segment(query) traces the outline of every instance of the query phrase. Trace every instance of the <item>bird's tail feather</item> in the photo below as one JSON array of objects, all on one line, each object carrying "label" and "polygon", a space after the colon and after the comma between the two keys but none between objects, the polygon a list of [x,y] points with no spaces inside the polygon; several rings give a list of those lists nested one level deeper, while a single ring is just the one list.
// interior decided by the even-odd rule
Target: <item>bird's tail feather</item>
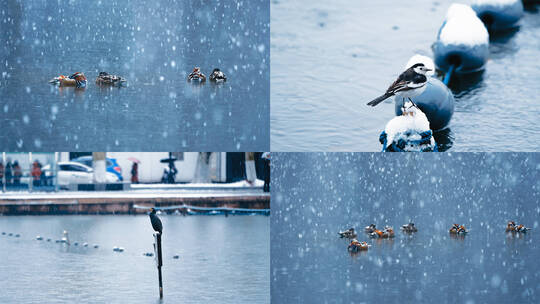
[{"label": "bird's tail feather", "polygon": [[385,93],[385,94],[373,100],[366,104],[373,107],[377,105],[381,102],[392,96],[394,94],[389,93]]}]

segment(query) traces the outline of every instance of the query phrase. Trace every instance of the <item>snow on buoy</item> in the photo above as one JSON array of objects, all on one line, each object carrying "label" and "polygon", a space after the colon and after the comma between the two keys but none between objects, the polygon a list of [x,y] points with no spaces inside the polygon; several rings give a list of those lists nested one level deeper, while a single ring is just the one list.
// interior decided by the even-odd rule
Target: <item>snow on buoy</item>
[{"label": "snow on buoy", "polygon": [[494,33],[499,31],[511,29],[517,27],[517,23],[522,17],[524,13],[524,8],[521,0],[475,0],[471,6],[490,33]]},{"label": "snow on buoy", "polygon": [[[431,71],[426,74],[428,77],[428,82],[426,85],[426,89],[418,96],[413,99],[414,102],[427,117],[431,130],[440,130],[447,127],[454,113],[454,97],[452,93],[445,84],[433,77],[434,73],[435,72]],[[422,63],[428,68],[434,70],[434,63],[431,58],[417,54],[417,55],[412,56],[405,67],[406,69],[417,63]],[[396,96],[395,99],[395,112],[397,116],[402,115],[402,110],[404,103],[403,98]]]},{"label": "snow on buoy", "polygon": [[43,237],[42,237],[38,235],[37,237],[36,235],[36,240],[43,240]]},{"label": "snow on buoy", "polygon": [[426,116],[420,109],[416,107],[409,101],[407,101],[402,109],[403,115],[394,117],[393,119],[388,122],[380,137],[380,141],[383,146],[382,151],[395,152],[421,152],[436,151],[436,146],[433,138],[431,129],[429,127],[429,122]]},{"label": "snow on buoy", "polygon": [[84,247],[88,247],[88,243],[85,242],[81,245]]},{"label": "snow on buoy", "polygon": [[467,5],[453,3],[448,10],[446,18],[438,33],[437,40],[434,44],[433,48],[435,63],[440,70],[447,72],[453,67],[454,71],[460,73],[468,73],[482,70],[488,58],[489,52],[489,35],[487,29],[471,7]]}]

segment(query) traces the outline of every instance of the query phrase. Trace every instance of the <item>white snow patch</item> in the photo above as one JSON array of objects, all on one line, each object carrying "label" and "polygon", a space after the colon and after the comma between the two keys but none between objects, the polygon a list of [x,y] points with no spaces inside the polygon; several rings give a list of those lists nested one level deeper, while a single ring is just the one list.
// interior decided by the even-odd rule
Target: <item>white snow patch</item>
[{"label": "white snow patch", "polygon": [[473,5],[486,5],[501,6],[505,6],[514,4],[519,1],[522,1],[520,0],[475,0],[474,2],[473,0]]},{"label": "white snow patch", "polygon": [[423,63],[430,71],[425,74],[428,76],[432,76],[434,75],[435,67],[434,61],[429,57],[423,55],[417,54],[410,58],[405,67],[406,70],[415,64],[419,63]]},{"label": "white snow patch", "polygon": [[[420,133],[430,130],[429,126],[429,122],[425,114],[419,109],[413,106],[411,102],[407,101],[404,105],[403,111],[403,115],[394,118],[388,122],[385,128],[385,131],[387,135],[387,147],[391,145],[395,140],[396,142],[400,139],[403,139],[408,142],[421,139]],[[410,148],[414,151],[422,147],[408,147],[406,148]],[[434,140],[432,136],[431,141],[431,145],[434,146]],[[410,135],[405,134],[410,132]]]},{"label": "white snow patch", "polygon": [[442,43],[447,44],[477,45],[488,44],[489,40],[489,35],[487,30],[481,20],[477,16],[474,10],[469,5],[453,3],[448,10],[446,18],[446,23],[441,30],[439,38]]}]

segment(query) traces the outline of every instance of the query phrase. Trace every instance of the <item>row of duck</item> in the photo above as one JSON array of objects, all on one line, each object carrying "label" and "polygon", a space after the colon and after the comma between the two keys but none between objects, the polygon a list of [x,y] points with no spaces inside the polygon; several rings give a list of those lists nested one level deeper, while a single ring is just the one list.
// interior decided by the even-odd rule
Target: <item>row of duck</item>
[{"label": "row of duck", "polygon": [[[83,72],[77,72],[69,76],[61,75],[50,80],[49,83],[56,85],[63,86],[61,87],[70,86],[80,88],[85,88],[87,83],[87,79]],[[123,77],[105,72],[100,72],[95,81],[96,84],[102,86],[122,86],[127,83],[127,80]],[[195,67],[192,72],[188,76],[186,80],[196,82],[206,82],[206,76],[201,71],[200,67]],[[225,82],[227,79],[226,75],[219,69],[216,67],[210,75],[210,81],[217,82]]]},{"label": "row of duck", "polygon": [[[357,235],[354,228],[352,227],[346,230],[338,232],[340,238],[352,239],[347,248],[348,251],[355,252],[368,250],[370,246],[366,241],[361,242],[357,240]],[[390,238],[394,238],[395,234],[394,230],[391,226],[386,226],[382,229],[378,229],[374,223],[364,228],[364,232],[368,234],[372,238],[377,238],[381,239]],[[516,224],[515,221],[509,221],[505,231],[511,233],[525,233],[533,228],[528,228],[521,224]],[[466,235],[469,231],[464,225],[454,224],[449,230],[450,235]],[[400,229],[406,233],[416,233],[418,230],[414,223],[411,222],[401,226]]]}]

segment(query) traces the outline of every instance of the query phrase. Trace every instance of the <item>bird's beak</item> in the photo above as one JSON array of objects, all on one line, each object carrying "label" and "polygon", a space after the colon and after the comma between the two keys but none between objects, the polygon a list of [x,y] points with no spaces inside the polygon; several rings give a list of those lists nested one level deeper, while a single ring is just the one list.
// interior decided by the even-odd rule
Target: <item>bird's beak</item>
[{"label": "bird's beak", "polygon": [[432,71],[432,69],[426,68],[426,72]]}]

